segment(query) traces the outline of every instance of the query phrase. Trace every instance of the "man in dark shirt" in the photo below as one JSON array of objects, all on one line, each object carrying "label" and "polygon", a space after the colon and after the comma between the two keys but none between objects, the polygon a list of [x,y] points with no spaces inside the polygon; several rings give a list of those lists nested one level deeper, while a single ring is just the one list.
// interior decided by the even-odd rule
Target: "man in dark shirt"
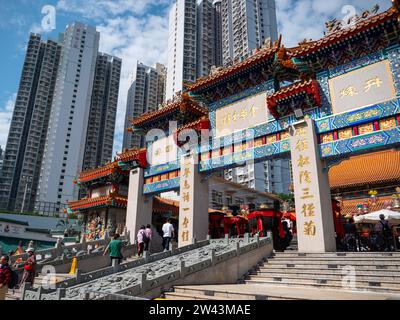
[{"label": "man in dark shirt", "polygon": [[10,267],[8,263],[9,263],[9,257],[7,256],[2,256],[0,262],[0,300],[5,300],[6,294],[8,291],[8,287],[11,281],[12,276]]},{"label": "man in dark shirt", "polygon": [[391,226],[387,220],[385,220],[385,216],[384,214],[380,214],[379,219],[380,217],[380,221],[376,224],[375,231],[378,232],[380,239],[381,246],[381,250],[385,251],[389,251],[391,250],[391,246],[393,239],[392,227]]},{"label": "man in dark shirt", "polygon": [[356,239],[357,229],[352,218],[350,218],[344,226],[345,238],[345,244],[347,248],[348,251],[357,251],[357,246]]}]

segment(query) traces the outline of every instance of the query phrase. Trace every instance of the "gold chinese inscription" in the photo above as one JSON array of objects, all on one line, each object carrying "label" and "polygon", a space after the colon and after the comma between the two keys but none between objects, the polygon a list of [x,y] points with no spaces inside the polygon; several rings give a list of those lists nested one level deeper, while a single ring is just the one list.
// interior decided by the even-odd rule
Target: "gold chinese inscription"
[{"label": "gold chinese inscription", "polygon": [[[370,92],[369,91],[373,88],[379,88],[382,86],[383,82],[378,76],[376,76],[364,82],[364,93]],[[359,95],[359,93],[355,87],[351,85],[346,88],[340,91],[340,98],[342,99],[346,97],[353,97],[357,95]]]},{"label": "gold chinese inscription", "polygon": [[352,86],[350,86],[344,89],[340,92],[340,97],[343,99],[345,97],[351,96],[352,97],[359,94],[356,88]]},{"label": "gold chinese inscription", "polygon": [[316,234],[316,226],[314,222],[313,221],[309,221],[304,223],[304,235],[309,236],[315,236]]},{"label": "gold chinese inscription", "polygon": [[305,157],[301,155],[300,156],[297,163],[299,167],[303,168],[307,165],[310,165],[310,157]]},{"label": "gold chinese inscription", "polygon": [[315,215],[315,207],[313,203],[309,203],[311,204],[303,204],[302,209],[302,215],[305,217],[314,217]]},{"label": "gold chinese inscription", "polygon": [[190,185],[187,180],[184,180],[183,189],[187,190],[190,189]]},{"label": "gold chinese inscription", "polygon": [[372,87],[380,88],[383,83],[383,81],[377,76],[371,79],[366,81],[365,84],[364,88],[364,92],[368,92]]},{"label": "gold chinese inscription", "polygon": [[301,198],[302,199],[304,200],[307,199],[313,198],[313,196],[314,195],[310,194],[310,192],[309,188],[304,188],[303,190],[303,194]]},{"label": "gold chinese inscription", "polygon": [[312,182],[311,177],[311,172],[310,172],[306,170],[304,171],[300,171],[300,183],[301,185],[304,181],[305,182],[309,184],[313,183]]},{"label": "gold chinese inscription", "polygon": [[189,192],[183,192],[183,201],[185,202],[189,202],[190,201],[190,197]]},{"label": "gold chinese inscription", "polygon": [[[296,128],[295,135],[299,137],[296,143],[295,141],[295,150],[299,152],[298,158],[294,160],[299,169],[298,173],[299,189],[300,194],[299,196],[300,202],[298,205],[302,215],[305,219],[303,227],[303,233],[307,236],[315,236],[317,231],[315,222],[311,219],[316,216],[316,207],[313,201],[314,196],[309,185],[313,183],[313,176],[311,172],[311,156],[306,153],[309,149],[309,142],[307,138],[307,130],[306,126],[301,128]],[[351,88],[348,92],[344,92],[344,94],[352,94]]]},{"label": "gold chinese inscription", "polygon": [[185,242],[189,241],[189,231],[187,230],[183,231],[182,232],[182,241]]},{"label": "gold chinese inscription", "polygon": [[185,217],[182,224],[183,224],[184,228],[186,229],[187,228],[189,223],[189,219],[186,217]]},{"label": "gold chinese inscription", "polygon": [[301,139],[297,141],[295,149],[300,152],[302,152],[308,150],[308,141],[305,139]]},{"label": "gold chinese inscription", "polygon": [[254,106],[252,106],[252,107],[248,109],[246,108],[242,108],[241,110],[233,112],[234,113],[229,112],[225,114],[225,115],[222,119],[222,125],[225,126],[230,125],[233,121],[234,123],[240,120],[244,120],[249,118],[251,117],[255,119],[258,108]]}]

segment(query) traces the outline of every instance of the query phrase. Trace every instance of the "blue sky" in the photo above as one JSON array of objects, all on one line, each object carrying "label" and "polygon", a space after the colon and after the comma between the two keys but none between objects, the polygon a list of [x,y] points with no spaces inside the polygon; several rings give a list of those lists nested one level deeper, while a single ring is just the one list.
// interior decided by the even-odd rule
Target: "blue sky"
[{"label": "blue sky", "polygon": [[[63,31],[66,25],[72,21],[76,20],[97,26],[101,34],[100,45],[100,50],[107,53],[113,54],[123,59],[123,63],[114,148],[114,154],[121,150],[127,91],[130,73],[134,71],[137,59],[150,66],[157,62],[166,63],[167,40],[168,36],[168,9],[174,0],[13,0],[0,0],[0,37],[3,43],[0,54],[0,145],[4,150],[21,72],[26,44],[31,31],[41,33],[44,38],[50,37],[57,38],[59,32]],[[283,40],[286,46],[294,46],[304,38],[319,39],[322,35],[325,22],[334,17],[342,18],[348,13],[346,5],[354,6],[357,13],[370,8],[377,3],[381,6],[381,10],[386,10],[391,4],[390,0],[340,0],[332,1],[310,0],[276,0],[279,32],[283,34]],[[41,12],[44,5],[53,5],[56,9],[56,29],[50,32],[42,30],[41,23],[44,16]]]}]

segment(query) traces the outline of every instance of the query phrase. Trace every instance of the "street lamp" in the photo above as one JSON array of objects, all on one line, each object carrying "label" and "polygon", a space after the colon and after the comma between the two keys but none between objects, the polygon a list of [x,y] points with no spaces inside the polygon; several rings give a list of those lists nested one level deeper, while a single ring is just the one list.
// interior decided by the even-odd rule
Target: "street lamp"
[{"label": "street lamp", "polygon": [[24,182],[25,182],[25,187],[24,194],[23,198],[22,205],[20,213],[23,213],[25,206],[26,196],[28,188],[28,184],[33,181],[31,176],[27,176],[23,175],[21,181]]}]

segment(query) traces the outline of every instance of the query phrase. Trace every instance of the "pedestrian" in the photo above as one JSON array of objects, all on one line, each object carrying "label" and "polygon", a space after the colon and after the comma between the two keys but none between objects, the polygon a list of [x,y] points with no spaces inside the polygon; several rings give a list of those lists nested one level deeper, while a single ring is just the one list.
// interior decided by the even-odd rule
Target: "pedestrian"
[{"label": "pedestrian", "polygon": [[112,266],[115,260],[118,266],[121,262],[123,258],[122,251],[121,253],[122,247],[122,241],[118,238],[120,238],[120,234],[116,233],[104,251],[103,256],[107,254],[108,251],[111,260],[111,264]]},{"label": "pedestrian", "polygon": [[357,229],[355,224],[353,218],[349,218],[344,226],[344,230],[345,234],[344,240],[347,251],[357,251],[357,240],[356,242]]},{"label": "pedestrian", "polygon": [[146,227],[143,225],[142,225],[139,230],[137,235],[138,251],[138,256],[141,257],[144,251],[145,244],[147,241],[146,231]]},{"label": "pedestrian", "polygon": [[20,285],[21,288],[25,282],[29,282],[33,287],[35,277],[36,275],[36,262],[35,249],[31,247],[30,247],[25,251],[27,252],[29,256],[25,262],[24,266],[24,270]]},{"label": "pedestrian", "polygon": [[164,223],[162,227],[163,235],[163,244],[164,252],[169,250],[171,240],[175,235],[174,227],[173,226],[170,219],[168,219],[167,218],[166,223]]},{"label": "pedestrian", "polygon": [[9,256],[5,255],[1,257],[0,264],[0,300],[5,300],[12,278],[12,273],[11,269],[9,265]]},{"label": "pedestrian", "polygon": [[145,231],[146,237],[145,245],[144,247],[144,251],[149,251],[150,243],[150,242],[152,239],[152,231],[151,226],[149,223],[146,227]]},{"label": "pedestrian", "polygon": [[391,226],[387,220],[385,220],[385,216],[384,214],[380,214],[379,219],[380,217],[380,220],[377,224],[375,229],[378,233],[380,238],[381,250],[384,251],[390,251],[391,249],[391,243],[393,235]]}]

